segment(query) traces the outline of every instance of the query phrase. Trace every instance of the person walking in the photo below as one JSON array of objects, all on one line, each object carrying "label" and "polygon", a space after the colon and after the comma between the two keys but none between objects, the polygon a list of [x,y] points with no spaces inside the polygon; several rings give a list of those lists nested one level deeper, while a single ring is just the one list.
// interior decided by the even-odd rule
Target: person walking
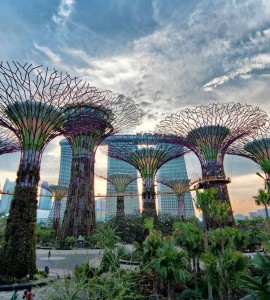
[{"label": "person walking", "polygon": [[50,250],[48,253],[48,258],[50,261],[51,254]]},{"label": "person walking", "polygon": [[27,292],[26,299],[28,300],[32,300],[33,298],[32,288],[30,287],[29,287]]}]

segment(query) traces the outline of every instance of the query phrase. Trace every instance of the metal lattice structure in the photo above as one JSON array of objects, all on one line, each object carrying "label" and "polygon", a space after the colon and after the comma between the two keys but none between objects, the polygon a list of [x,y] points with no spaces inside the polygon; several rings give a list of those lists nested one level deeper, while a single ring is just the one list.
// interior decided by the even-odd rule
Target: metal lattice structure
[{"label": "metal lattice structure", "polygon": [[0,155],[8,153],[11,153],[20,151],[20,145],[18,140],[15,134],[11,131],[3,127],[0,127]]},{"label": "metal lattice structure", "polygon": [[55,137],[60,134],[62,126],[66,123],[66,117],[62,111],[62,107],[66,106],[75,101],[83,99],[86,94],[91,93],[93,89],[89,85],[56,70],[50,71],[39,66],[33,66],[27,63],[23,65],[19,63],[13,62],[12,64],[6,63],[0,63],[0,124],[13,132],[17,137],[20,143],[21,152],[21,156],[14,195],[12,202],[6,229],[4,244],[2,248],[1,263],[1,273],[12,276],[19,277],[25,276],[27,273],[32,274],[36,272],[36,248],[35,231],[37,196],[37,188],[39,179],[40,167],[40,162],[45,146]]},{"label": "metal lattice structure", "polygon": [[45,183],[41,184],[41,188],[45,189],[51,193],[54,199],[54,207],[52,225],[52,229],[55,231],[56,239],[59,239],[60,231],[60,218],[61,204],[62,200],[66,195],[67,197],[68,190],[68,186],[64,185],[52,184],[48,184],[47,182],[43,182]]},{"label": "metal lattice structure", "polygon": [[[230,145],[238,139],[249,134],[264,124],[268,115],[259,108],[254,106],[237,103],[214,103],[207,105],[199,106],[182,110],[165,118],[157,127],[157,133],[169,133],[179,138],[173,140],[179,144],[187,147],[195,153],[201,164],[203,180],[198,184],[202,188],[210,188],[214,187],[218,189],[218,196],[220,200],[225,201],[230,205],[229,194],[228,195],[227,185],[231,180],[225,175],[223,163],[224,157]],[[232,219],[232,209],[230,212]]]},{"label": "metal lattice structure", "polygon": [[129,184],[138,179],[138,176],[131,173],[112,173],[107,175],[104,171],[99,170],[96,173],[97,176],[106,180],[112,184],[116,191],[117,195],[116,212],[116,216],[124,216],[125,214],[124,197],[124,193]]},{"label": "metal lattice structure", "polygon": [[113,158],[122,160],[134,166],[138,170],[143,181],[143,191],[142,195],[143,201],[143,213],[156,216],[156,203],[155,180],[156,173],[161,166],[167,162],[173,159],[181,156],[188,152],[187,148],[179,146],[175,144],[165,143],[164,141],[167,137],[160,135],[144,133],[146,134],[143,134],[119,136],[115,136],[107,139],[103,142],[109,146],[107,148],[103,147],[102,152]]},{"label": "metal lattice structure", "polygon": [[101,142],[110,135],[131,130],[137,125],[141,117],[141,112],[131,99],[119,94],[114,94],[108,90],[104,92],[100,92],[95,96],[98,100],[93,103],[92,98],[77,104],[73,107],[68,107],[65,111],[67,118],[67,122],[64,129],[64,134],[71,146],[72,150],[72,156],[71,177],[69,190],[66,209],[62,227],[61,238],[63,242],[67,236],[90,236],[95,226],[95,210],[94,187],[94,162],[96,149]]},{"label": "metal lattice structure", "polygon": [[[229,148],[227,152],[229,154],[236,155],[248,158],[260,165],[265,161],[270,161],[270,120],[268,120],[265,125],[259,128],[255,131],[249,135],[242,138],[234,142]],[[268,183],[270,180],[270,174],[266,174]]]},{"label": "metal lattice structure", "polygon": [[171,188],[175,193],[177,198],[178,206],[178,215],[180,220],[185,220],[186,218],[186,211],[185,207],[184,194],[191,191],[191,186],[195,184],[198,180],[198,176],[194,175],[189,178],[186,178],[188,177],[177,174],[164,174],[156,177],[156,181]]}]

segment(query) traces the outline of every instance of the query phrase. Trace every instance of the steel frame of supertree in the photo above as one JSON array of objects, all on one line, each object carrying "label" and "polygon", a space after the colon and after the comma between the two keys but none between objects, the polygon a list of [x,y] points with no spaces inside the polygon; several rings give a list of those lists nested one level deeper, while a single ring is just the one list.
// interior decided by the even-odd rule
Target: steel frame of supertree
[{"label": "steel frame of supertree", "polygon": [[92,97],[82,103],[76,104],[75,113],[72,107],[68,107],[65,111],[67,118],[67,122],[64,129],[64,135],[71,146],[73,155],[72,159],[71,176],[67,204],[61,231],[61,244],[63,244],[67,236],[90,236],[95,226],[95,209],[94,186],[94,165],[96,149],[101,142],[109,136],[121,132],[126,132],[136,126],[140,120],[141,116],[141,112],[131,99],[119,94],[113,94],[110,90],[96,93],[94,102]]},{"label": "steel frame of supertree", "polygon": [[37,198],[37,190],[39,179],[41,158],[45,147],[52,139],[61,133],[61,127],[66,123],[66,116],[62,113],[61,108],[65,105],[82,98],[93,89],[87,83],[83,83],[77,78],[72,78],[67,74],[55,70],[51,71],[42,69],[41,66],[33,66],[30,64],[21,64],[17,62],[0,64],[0,124],[14,132],[20,143],[21,153],[21,157],[17,176],[16,185],[7,223],[4,242],[1,253],[0,273],[19,278],[36,272],[36,242],[35,233]]},{"label": "steel frame of supertree", "polygon": [[68,186],[66,185],[52,184],[45,182],[41,184],[41,188],[45,189],[51,193],[54,198],[54,209],[53,216],[52,229],[54,230],[57,241],[58,240],[60,236],[60,218],[61,204],[62,200],[66,195],[67,197],[68,190]]},{"label": "steel frame of supertree", "polygon": [[161,135],[145,133],[144,134],[116,136],[106,139],[103,144],[108,144],[107,148],[103,147],[101,151],[111,157],[120,160],[122,160],[134,166],[138,170],[143,181],[143,190],[142,195],[143,205],[142,210],[144,215],[146,216],[150,215],[156,217],[157,215],[156,206],[155,177],[158,170],[162,165],[171,160],[180,157],[188,152],[187,148],[171,143],[165,143],[166,136]]},{"label": "steel frame of supertree", "polygon": [[[200,162],[202,170],[202,180],[198,187],[208,189],[213,187],[218,189],[218,200],[225,201],[230,207],[230,218],[228,218],[228,225],[233,225],[234,223],[232,211],[228,192],[227,185],[231,179],[225,176],[223,163],[224,157],[229,147],[233,142],[255,130],[265,123],[267,115],[264,111],[257,107],[238,103],[214,103],[206,105],[198,106],[181,110],[174,114],[165,118],[157,127],[156,131],[159,133],[169,133],[178,136],[174,141],[187,147],[195,153]],[[213,227],[213,220],[207,219],[208,226]]]},{"label": "steel frame of supertree", "polygon": [[156,181],[172,189],[175,193],[177,198],[178,208],[178,216],[180,220],[185,220],[186,218],[186,211],[184,197],[185,193],[191,191],[191,186],[195,184],[198,180],[198,176],[197,175],[193,175],[189,178],[184,174],[178,174],[171,173],[173,174],[163,174],[156,177]]},{"label": "steel frame of supertree", "polygon": [[16,135],[11,131],[10,130],[0,126],[0,155],[8,153],[11,153],[20,151],[20,145]]},{"label": "steel frame of supertree", "polygon": [[[227,153],[229,154],[236,155],[248,158],[252,160],[259,165],[265,161],[270,161],[270,120],[268,119],[265,125],[257,129],[249,135],[242,138],[234,142],[228,149]],[[266,180],[265,178],[266,183],[270,183],[270,174],[266,174]]]},{"label": "steel frame of supertree", "polygon": [[109,182],[113,185],[115,189],[117,194],[116,211],[116,215],[117,217],[121,217],[125,215],[124,194],[128,185],[139,178],[138,176],[131,173],[126,172],[124,173],[113,173],[107,174],[102,170],[97,170],[95,174],[99,177]]}]

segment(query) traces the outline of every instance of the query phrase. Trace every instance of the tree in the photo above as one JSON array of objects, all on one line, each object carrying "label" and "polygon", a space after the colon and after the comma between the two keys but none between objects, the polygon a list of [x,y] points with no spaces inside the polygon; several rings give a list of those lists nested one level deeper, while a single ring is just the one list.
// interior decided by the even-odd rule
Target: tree
[{"label": "tree", "polygon": [[174,224],[174,228],[175,228],[173,235],[174,237],[174,241],[176,245],[184,249],[188,254],[189,259],[191,259],[193,264],[193,269],[195,289],[197,290],[198,288],[197,271],[198,273],[197,267],[200,258],[203,252],[203,234],[201,229],[196,225],[192,223],[188,222],[184,223],[182,222],[178,222]]},{"label": "tree", "polygon": [[180,251],[173,245],[172,241],[168,240],[163,242],[162,246],[158,249],[156,253],[156,257],[152,260],[151,260],[149,264],[157,274],[157,275],[161,277],[167,285],[167,295],[168,293],[167,299],[170,300],[172,299],[172,285],[178,283],[183,284],[187,282],[190,276],[186,268],[187,268],[188,263],[185,251]]},{"label": "tree", "polygon": [[237,286],[236,280],[236,276],[245,270],[247,264],[248,258],[244,257],[242,253],[238,252],[233,252],[230,250],[225,250],[224,252],[220,252],[218,256],[210,252],[206,253],[203,260],[204,260],[206,272],[206,278],[216,290],[221,300],[228,300],[232,299],[232,294],[234,290]]},{"label": "tree", "polygon": [[244,290],[248,291],[249,295],[254,296],[259,300],[266,300],[270,299],[270,284],[269,286],[270,278],[270,254],[264,255],[260,253],[256,253],[255,257],[251,260],[250,265],[251,272],[248,274],[241,274],[238,278],[238,282]]},{"label": "tree", "polygon": [[253,197],[255,200],[256,205],[260,205],[264,206],[265,211],[266,219],[269,220],[268,206],[270,205],[270,192],[268,192],[263,189],[259,189],[258,191],[258,195]]}]

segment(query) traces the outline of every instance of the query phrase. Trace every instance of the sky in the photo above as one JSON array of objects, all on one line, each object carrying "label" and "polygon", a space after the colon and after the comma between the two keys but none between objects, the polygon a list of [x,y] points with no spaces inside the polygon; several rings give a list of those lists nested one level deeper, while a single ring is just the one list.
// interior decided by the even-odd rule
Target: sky
[{"label": "sky", "polygon": [[[167,115],[183,108],[214,102],[225,102],[232,101],[256,105],[270,113],[269,103],[270,85],[270,6],[268,0],[191,0],[187,1],[173,0],[41,0],[30,1],[26,0],[0,0],[0,55],[2,61],[12,61],[27,62],[51,68],[55,68],[79,77],[102,89],[107,89],[124,94],[132,98],[143,111],[143,121],[138,130],[153,130],[156,124]],[[233,209],[237,213],[252,211],[257,209],[252,198],[262,186],[262,182],[255,174],[259,169],[254,163],[246,159],[234,157],[226,157],[225,164],[227,175],[232,177],[232,182],[229,186]],[[55,139],[48,145],[42,159],[41,179],[52,178],[59,170],[59,158],[60,154],[59,139]],[[6,176],[14,180],[19,160],[19,154],[8,154],[0,157],[0,173],[2,186]],[[187,163],[189,170],[194,169],[197,163],[196,158],[190,157]],[[98,156],[97,164],[105,164],[104,157]],[[105,189],[101,183],[99,189]]]}]

